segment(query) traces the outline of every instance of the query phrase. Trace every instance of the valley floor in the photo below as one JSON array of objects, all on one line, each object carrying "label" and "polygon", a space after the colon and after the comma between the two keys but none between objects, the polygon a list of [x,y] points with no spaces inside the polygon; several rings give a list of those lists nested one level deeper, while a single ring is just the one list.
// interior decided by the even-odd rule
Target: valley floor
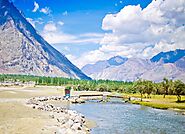
[{"label": "valley floor", "polygon": [[[0,87],[0,133],[2,134],[6,133],[8,134],[21,133],[32,134],[33,132],[36,134],[40,134],[40,133],[44,134],[48,134],[53,133],[57,130],[52,125],[56,123],[54,119],[50,118],[48,112],[42,111],[36,109],[32,109],[31,107],[26,106],[26,103],[29,98],[39,96],[51,96],[56,95],[56,96],[60,95],[64,95],[63,91],[63,87],[47,87],[27,88],[20,88],[22,87],[16,88],[18,87],[12,88]],[[93,127],[95,123],[91,121],[87,121],[87,125],[89,128]],[[78,92],[73,93],[78,95]]]},{"label": "valley floor", "polygon": [[[63,96],[64,94],[64,87],[49,87],[43,86],[45,87],[39,86],[41,87],[25,87],[27,88],[19,87],[11,87],[13,88],[7,87],[0,87],[0,133],[9,133],[7,134],[21,133],[32,134],[34,130],[34,134],[41,134],[39,133],[45,134],[54,133],[57,129],[52,125],[56,123],[55,119],[50,118],[49,113],[44,111],[41,111],[37,109],[33,109],[30,107],[26,106],[26,102],[31,98],[33,97],[46,96],[59,96],[59,95]],[[138,99],[140,99],[140,95],[138,94],[123,94],[121,95],[133,98],[136,98],[136,100],[132,100],[130,103],[143,105],[155,108],[164,109],[170,109],[182,112],[182,114],[185,114],[185,102],[180,103],[176,103],[176,96],[168,96],[167,94],[166,98],[163,98],[163,95],[151,95],[151,98],[149,99],[144,98],[142,102]],[[74,91],[73,90],[72,95],[77,96],[80,94],[86,95],[87,94],[103,94],[99,92],[83,91],[76,92]],[[93,121],[87,121],[87,125],[90,129],[96,125]],[[182,96],[182,100],[185,100],[185,96]]]}]

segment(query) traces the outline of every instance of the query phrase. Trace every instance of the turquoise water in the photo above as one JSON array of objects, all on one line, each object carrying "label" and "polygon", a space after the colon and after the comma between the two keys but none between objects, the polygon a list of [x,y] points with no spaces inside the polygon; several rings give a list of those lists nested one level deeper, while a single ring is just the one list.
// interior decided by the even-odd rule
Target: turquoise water
[{"label": "turquoise water", "polygon": [[172,111],[164,110],[160,110],[142,106],[125,103],[117,102],[102,103],[92,102],[88,102],[84,104],[80,104],[70,105],[69,108],[77,111],[83,114],[89,119],[93,120],[97,123],[97,127],[92,129],[91,132],[93,134],[185,134],[185,116],[176,113]]}]

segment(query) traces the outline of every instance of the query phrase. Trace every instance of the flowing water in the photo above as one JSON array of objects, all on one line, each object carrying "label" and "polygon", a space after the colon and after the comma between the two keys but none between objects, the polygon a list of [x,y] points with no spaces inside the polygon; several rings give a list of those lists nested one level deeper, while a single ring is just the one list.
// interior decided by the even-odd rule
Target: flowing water
[{"label": "flowing water", "polygon": [[92,134],[185,134],[185,116],[178,114],[175,112],[167,110],[160,110],[142,106],[125,103],[124,103],[117,101],[118,102],[112,101],[114,102],[103,103],[91,102],[87,102],[84,104],[79,104],[69,105],[69,109],[72,109],[77,111],[85,115],[86,117],[87,118],[95,121],[97,125],[97,127],[93,128],[91,131]]}]

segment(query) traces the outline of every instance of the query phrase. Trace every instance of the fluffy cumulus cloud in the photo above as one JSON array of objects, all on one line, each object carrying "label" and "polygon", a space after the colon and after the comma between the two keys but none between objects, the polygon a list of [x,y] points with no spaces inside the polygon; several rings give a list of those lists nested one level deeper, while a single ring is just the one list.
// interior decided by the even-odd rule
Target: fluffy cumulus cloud
[{"label": "fluffy cumulus cloud", "polygon": [[35,1],[34,2],[34,10],[33,8],[32,12],[36,12],[39,8],[39,4]]},{"label": "fluffy cumulus cloud", "polygon": [[75,63],[81,66],[87,63],[93,63],[99,60],[106,59],[112,56],[116,55],[120,55],[130,57],[150,58],[160,52],[165,51],[174,50],[178,48],[185,49],[184,40],[185,42],[185,0],[153,0],[151,4],[150,4],[144,9],[141,8],[140,5],[134,6],[128,6],[124,7],[121,11],[116,14],[107,14],[104,18],[102,24],[102,30],[108,31],[100,42],[101,46],[98,50],[92,51],[86,54],[85,60],[83,54],[80,58],[74,59],[79,62],[84,60],[84,63]]}]

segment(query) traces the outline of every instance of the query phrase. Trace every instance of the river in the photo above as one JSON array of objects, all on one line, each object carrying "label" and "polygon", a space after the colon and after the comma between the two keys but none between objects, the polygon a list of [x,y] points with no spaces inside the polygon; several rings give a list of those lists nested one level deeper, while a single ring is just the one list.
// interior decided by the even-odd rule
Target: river
[{"label": "river", "polygon": [[120,101],[116,101],[105,103],[99,103],[94,101],[90,101],[83,104],[75,104],[69,105],[68,109],[72,109],[77,111],[85,115],[86,117],[87,118],[95,121],[97,125],[97,127],[93,128],[91,131],[92,134],[185,134],[185,116],[178,114],[175,112],[167,110],[163,110],[155,109],[143,106],[130,104],[128,103],[123,103]]}]

